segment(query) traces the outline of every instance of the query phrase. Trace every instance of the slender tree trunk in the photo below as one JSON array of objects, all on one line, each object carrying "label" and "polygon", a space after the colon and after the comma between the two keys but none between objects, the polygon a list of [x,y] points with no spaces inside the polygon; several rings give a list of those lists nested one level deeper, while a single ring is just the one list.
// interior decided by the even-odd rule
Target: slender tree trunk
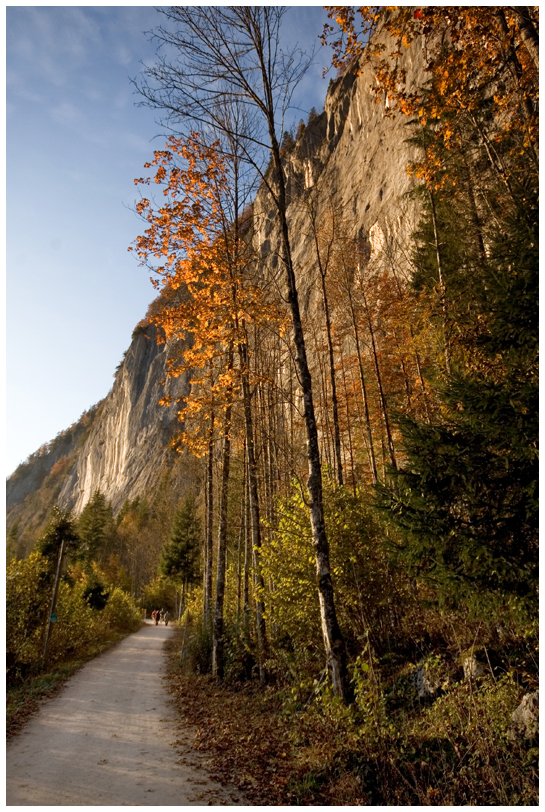
[{"label": "slender tree trunk", "polygon": [[396,464],[393,441],[391,432],[385,395],[382,381],[382,377],[379,364],[373,324],[372,325],[371,315],[366,296],[362,285],[361,289],[371,343],[373,361],[379,394],[379,397],[385,430],[387,448],[389,461],[393,468],[396,469]]},{"label": "slender tree trunk", "polygon": [[291,311],[298,369],[303,395],[309,471],[308,490],[310,501],[310,515],[315,553],[322,628],[326,658],[335,693],[345,701],[351,701],[353,695],[348,673],[345,641],[338,624],[329,559],[329,546],[326,533],[323,505],[322,476],[318,438],[312,390],[312,381],[308,364],[296,282],[293,264],[286,211],[287,207],[283,168],[272,115],[273,107],[272,98],[268,108],[271,113],[268,120],[273,159],[278,179],[278,199],[277,210],[279,215],[283,253],[282,259],[285,269],[289,303]]},{"label": "slender tree trunk", "polygon": [[311,218],[317,262],[320,275],[322,296],[326,325],[326,333],[328,346],[329,362],[329,369],[331,389],[331,396],[334,430],[334,442],[336,465],[336,475],[339,486],[343,486],[343,473],[341,443],[338,412],[338,404],[333,344],[331,319],[327,292],[326,281],[327,266],[322,260],[318,238],[316,221],[315,220],[315,212],[311,211]]},{"label": "slender tree trunk", "polygon": [[481,217],[478,212],[470,166],[465,152],[462,152],[463,168],[464,179],[469,203],[469,214],[475,237],[477,250],[482,268],[484,269],[487,263],[486,252],[483,238]]},{"label": "slender tree trunk", "polygon": [[60,575],[64,552],[65,541],[64,537],[61,542],[58,559],[55,580],[47,626],[41,665],[42,670],[44,670],[46,666],[48,645],[53,624],[52,617],[53,616],[56,604],[60,579]]},{"label": "slender tree trunk", "polygon": [[411,414],[412,408],[411,399],[412,401],[410,380],[403,355],[403,348],[396,329],[395,326],[392,330],[396,348],[398,352],[399,360],[405,391],[407,402],[407,412]]},{"label": "slender tree trunk", "polygon": [[317,414],[321,416],[321,422],[317,424],[321,427],[322,446],[323,450],[322,455],[325,459],[326,464],[330,472],[334,470],[334,466],[331,453],[331,434],[329,417],[328,402],[327,377],[323,368],[321,348],[318,341],[316,326],[313,324],[313,334],[315,349],[314,356],[316,359],[315,370],[317,370],[314,380],[318,379],[319,384],[315,389],[318,393]]},{"label": "slender tree trunk", "polygon": [[[421,367],[420,357],[418,352],[415,348],[414,353],[416,366],[419,379],[420,386],[422,393],[427,422],[430,423],[431,421],[431,415],[429,407],[428,398],[424,379]],[[411,338],[414,338],[413,332],[411,327]]]},{"label": "slender tree trunk", "polygon": [[243,618],[244,636],[247,644],[250,640],[250,624],[251,616],[249,587],[251,563],[252,556],[250,526],[251,522],[250,509],[250,501],[249,490],[250,486],[248,478],[247,487],[247,498],[245,499],[246,507],[245,513],[244,538],[244,566],[243,589]]},{"label": "slender tree trunk", "polygon": [[377,484],[378,478],[371,427],[369,407],[365,379],[358,327],[357,323],[355,310],[349,283],[347,284],[347,291],[357,356],[364,411],[365,429],[367,437],[367,445],[370,463],[373,484]]},{"label": "slender tree trunk", "polygon": [[236,626],[237,636],[238,638],[242,606],[242,578],[241,555],[241,549],[244,539],[247,508],[248,487],[247,482],[248,477],[247,472],[247,465],[246,444],[244,441],[243,456],[243,475],[240,524],[237,549],[237,597],[236,620]]},{"label": "slender tree trunk", "polygon": [[[212,671],[214,676],[222,681],[224,674],[224,605],[227,543],[228,493],[230,465],[231,426],[232,414],[231,391],[227,392],[228,403],[225,412],[223,431],[222,473],[220,497],[220,515],[218,541],[218,552],[216,586],[216,599],[213,630]],[[231,348],[229,355],[228,369],[231,370],[233,366],[233,357]]]},{"label": "slender tree trunk", "polygon": [[[413,350],[416,368],[423,399],[427,422],[429,423],[431,419],[426,389],[421,367],[420,356],[415,346]],[[395,264],[392,264],[392,275],[395,282],[399,297],[402,299],[406,295],[398,277],[395,266]],[[412,325],[409,325],[409,329],[411,340],[411,342],[414,342],[414,331]]]},{"label": "slender tree trunk", "polygon": [[213,524],[214,502],[214,484],[213,469],[214,447],[214,429],[215,417],[213,410],[210,417],[206,484],[207,490],[207,511],[204,580],[204,615],[205,625],[209,626],[212,615],[212,585],[213,579],[212,575],[213,559]]},{"label": "slender tree trunk", "polygon": [[264,592],[264,584],[260,563],[261,543],[260,510],[258,486],[257,467],[255,455],[253,422],[249,376],[247,345],[242,343],[238,347],[241,364],[243,399],[245,422],[245,434],[246,452],[248,464],[248,479],[252,537],[255,565],[255,574],[258,594],[256,598],[256,623],[258,643],[260,683],[265,684],[266,676],[264,663],[267,655],[267,642],[265,620],[265,610],[263,598]]},{"label": "slender tree trunk", "polygon": [[436,257],[439,279],[439,287],[443,317],[443,330],[444,350],[445,366],[447,374],[450,374],[451,368],[450,345],[448,333],[448,307],[446,295],[446,290],[442,260],[438,230],[435,201],[432,191],[428,190],[433,227],[436,252]]},{"label": "slender tree trunk", "polygon": [[356,496],[357,489],[356,485],[355,468],[353,446],[351,425],[349,405],[349,399],[344,362],[344,358],[341,351],[341,364],[346,411],[347,429],[349,452],[350,464],[352,476],[352,488],[354,496]]}]

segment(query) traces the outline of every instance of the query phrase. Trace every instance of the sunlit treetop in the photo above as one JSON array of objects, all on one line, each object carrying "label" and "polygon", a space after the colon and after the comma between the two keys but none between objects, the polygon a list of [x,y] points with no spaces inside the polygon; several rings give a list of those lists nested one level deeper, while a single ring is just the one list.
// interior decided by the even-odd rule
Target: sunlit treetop
[{"label": "sunlit treetop", "polygon": [[[452,136],[444,117],[462,112],[470,115],[481,108],[483,99],[492,97],[495,105],[494,114],[501,122],[499,138],[515,130],[523,131],[525,147],[537,148],[538,54],[537,50],[539,15],[537,7],[389,7],[326,7],[330,18],[336,25],[325,25],[322,42],[333,46],[333,66],[343,69],[357,57],[373,66],[377,81],[374,91],[379,102],[387,92],[391,110],[397,109],[408,115],[419,117],[424,125],[427,120],[443,121],[446,143]],[[430,80],[428,88],[407,88],[405,84],[406,75],[399,57],[420,36]],[[378,37],[368,42],[371,35],[379,30],[388,33],[390,38]]]}]

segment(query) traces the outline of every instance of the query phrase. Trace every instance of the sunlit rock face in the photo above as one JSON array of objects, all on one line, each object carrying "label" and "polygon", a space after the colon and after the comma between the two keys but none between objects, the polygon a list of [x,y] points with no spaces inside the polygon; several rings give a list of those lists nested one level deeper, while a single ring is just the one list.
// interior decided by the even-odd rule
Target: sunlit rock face
[{"label": "sunlit rock face", "polygon": [[[406,142],[412,134],[407,117],[392,113],[390,99],[383,93],[375,95],[376,80],[371,66],[361,61],[355,64],[343,75],[330,83],[323,113],[311,121],[286,159],[289,224],[301,305],[304,311],[312,314],[320,295],[316,279],[316,265],[311,225],[308,210],[310,204],[316,207],[316,221],[319,228],[333,211],[342,216],[343,226],[350,236],[359,240],[367,252],[366,260],[383,264],[396,263],[396,271],[401,274],[407,273],[406,241],[417,225],[418,213],[417,203],[406,195],[415,184],[407,170],[407,165],[418,157],[417,147]],[[272,268],[279,270],[279,238],[272,201],[263,187],[257,195],[254,207],[256,223],[256,246]],[[424,59],[419,44],[417,40],[401,56],[401,66],[406,72],[408,85],[418,87],[425,83]]]},{"label": "sunlit rock face", "polygon": [[[285,160],[288,179],[289,223],[301,306],[308,319],[321,305],[309,209],[310,202],[317,207],[317,224],[322,224],[332,211],[340,212],[348,234],[362,245],[367,262],[388,265],[395,263],[397,273],[407,273],[406,238],[414,230],[418,216],[415,202],[405,196],[413,184],[405,167],[417,155],[416,148],[405,141],[411,134],[405,117],[392,115],[388,98],[372,93],[376,82],[370,66],[356,65],[330,84],[324,111],[310,120]],[[180,398],[190,390],[187,375],[168,381],[163,388],[168,348],[156,342],[153,327],[136,334],[115,376],[115,383],[86,430],[76,431],[70,442],[41,458],[8,481],[8,526],[19,518],[36,526],[54,501],[73,509],[77,515],[98,487],[117,511],[125,500],[152,492],[169,461],[168,440],[180,425],[176,419],[179,406],[161,407],[157,401],[166,393]],[[278,251],[279,243],[275,209],[264,188],[258,193],[254,207],[255,220],[254,239],[265,266],[282,277]],[[420,87],[425,80],[422,56],[417,41],[401,57],[409,84]],[[64,456],[68,468],[39,509],[29,507],[59,459]],[[26,514],[20,513],[24,501]]]},{"label": "sunlit rock face", "polygon": [[[20,466],[7,481],[7,528],[16,528],[19,552],[29,551],[53,504],[73,510],[77,516],[98,488],[111,503],[114,512],[118,511],[126,499],[134,500],[138,496],[151,497],[160,481],[178,455],[170,449],[169,442],[175,432],[183,429],[177,414],[181,406],[175,402],[189,393],[190,387],[188,374],[166,380],[166,360],[173,347],[157,342],[155,328],[150,326],[137,331],[115,374],[114,385],[106,397],[73,426],[50,443],[50,449],[42,449],[28,462]],[[159,405],[159,400],[167,394],[173,398],[172,406]]]},{"label": "sunlit rock face", "polygon": [[181,428],[176,415],[181,406],[174,404],[169,407],[161,406],[158,400],[168,393],[175,399],[188,394],[190,387],[187,375],[164,381],[166,372],[167,345],[157,343],[154,327],[136,335],[116,375],[114,385],[104,402],[101,412],[79,454],[59,497],[61,503],[79,513],[97,488],[107,497],[116,512],[125,500],[150,493],[163,472],[169,453],[169,439],[175,431]]}]

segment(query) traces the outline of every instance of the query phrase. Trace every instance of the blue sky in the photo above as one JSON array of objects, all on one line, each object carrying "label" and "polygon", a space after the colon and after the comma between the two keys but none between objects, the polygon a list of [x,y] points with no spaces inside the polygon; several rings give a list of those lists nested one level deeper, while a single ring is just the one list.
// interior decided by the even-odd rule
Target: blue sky
[{"label": "blue sky", "polygon": [[[6,475],[34,451],[80,417],[81,413],[108,393],[116,367],[130,343],[132,330],[155,295],[147,273],[126,250],[141,230],[141,222],[131,209],[138,194],[132,180],[142,174],[143,165],[163,143],[157,112],[136,106],[138,99],[128,78],[139,76],[143,64],[152,64],[156,48],[145,33],[160,23],[160,16],[152,6],[11,6],[7,8],[7,83],[6,106],[7,138],[7,290]],[[327,17],[321,7],[297,6],[290,10],[285,30],[306,45],[315,42]],[[322,106],[328,82],[320,73],[330,54],[322,48],[314,68],[304,80],[299,101],[303,110]]]}]

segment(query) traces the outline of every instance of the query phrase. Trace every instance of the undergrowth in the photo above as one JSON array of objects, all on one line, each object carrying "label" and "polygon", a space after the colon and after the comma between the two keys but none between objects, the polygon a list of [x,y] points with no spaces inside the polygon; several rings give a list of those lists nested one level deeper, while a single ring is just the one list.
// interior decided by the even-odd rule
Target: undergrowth
[{"label": "undergrowth", "polygon": [[207,752],[216,773],[248,793],[252,803],[269,805],[537,805],[538,801],[538,740],[514,731],[511,715],[529,688],[514,669],[490,667],[479,679],[465,679],[458,659],[433,651],[419,663],[434,694],[420,699],[416,693],[412,676],[416,667],[390,654],[379,656],[367,644],[351,667],[357,701],[350,707],[343,706],[332,694],[324,673],[259,688],[257,681],[245,679],[245,668],[232,665],[230,677],[220,686],[204,669],[209,639],[196,625],[185,629],[183,655],[180,659],[181,637],[172,641],[169,676],[172,691],[183,721],[196,727],[196,748]]}]

